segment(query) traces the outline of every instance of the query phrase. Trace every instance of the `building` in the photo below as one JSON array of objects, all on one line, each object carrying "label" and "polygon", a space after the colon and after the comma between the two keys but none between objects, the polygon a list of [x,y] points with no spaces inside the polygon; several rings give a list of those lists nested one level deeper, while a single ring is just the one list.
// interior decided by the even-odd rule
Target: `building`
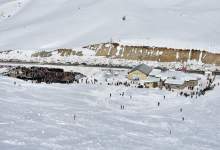
[{"label": "building", "polygon": [[131,80],[146,80],[152,70],[152,68],[144,64],[140,64],[142,65],[139,65],[133,68],[128,74],[128,79]]},{"label": "building", "polygon": [[185,87],[191,88],[189,89],[194,89],[194,87],[198,85],[199,82],[197,78],[189,77],[187,78],[185,78],[185,83],[184,81]]},{"label": "building", "polygon": [[156,77],[148,77],[146,81],[144,83],[145,88],[156,88],[161,86],[161,79]]},{"label": "building", "polygon": [[182,80],[173,79],[170,78],[166,80],[164,84],[165,84],[165,88],[169,90],[174,89],[184,89],[185,87],[185,82],[186,81]]}]

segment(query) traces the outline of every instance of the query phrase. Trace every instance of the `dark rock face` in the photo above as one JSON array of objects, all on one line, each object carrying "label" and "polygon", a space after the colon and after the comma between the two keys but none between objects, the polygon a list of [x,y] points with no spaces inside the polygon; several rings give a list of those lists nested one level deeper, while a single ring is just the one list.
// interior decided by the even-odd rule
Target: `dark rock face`
[{"label": "dark rock face", "polygon": [[83,74],[76,72],[64,72],[64,70],[63,69],[55,68],[37,67],[25,68],[27,67],[17,67],[12,69],[5,75],[12,77],[25,80],[31,80],[36,82],[39,83],[43,82],[48,83],[69,83],[78,82],[79,79],[85,77]]}]

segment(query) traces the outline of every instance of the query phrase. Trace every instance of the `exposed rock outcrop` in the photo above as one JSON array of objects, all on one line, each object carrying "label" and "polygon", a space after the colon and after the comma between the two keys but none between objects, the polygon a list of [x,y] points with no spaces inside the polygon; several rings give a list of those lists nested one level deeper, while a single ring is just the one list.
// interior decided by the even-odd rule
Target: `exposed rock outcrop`
[{"label": "exposed rock outcrop", "polygon": [[79,79],[83,77],[86,77],[82,74],[77,72],[64,72],[64,70],[62,69],[55,68],[37,67],[25,68],[27,67],[17,67],[12,69],[5,75],[12,77],[25,80],[31,80],[36,82],[39,83],[43,82],[48,83],[73,83],[74,81],[78,82]]},{"label": "exposed rock outcrop", "polygon": [[58,50],[48,51],[42,51],[36,52],[31,55],[33,57],[42,57],[40,58],[46,57],[50,57],[52,56],[54,52],[63,57],[74,56],[83,56],[83,52],[81,51],[76,51],[72,49],[56,49]]},{"label": "exposed rock outcrop", "polygon": [[158,61],[161,62],[185,62],[189,60],[194,60],[207,64],[213,64],[220,65],[220,53],[213,53],[206,51],[202,50],[190,49],[180,49],[161,47],[140,46],[135,46],[121,45],[118,43],[104,43],[100,44],[95,44],[84,47],[96,51],[96,55],[99,56],[103,56],[116,58],[120,58],[134,60]]}]

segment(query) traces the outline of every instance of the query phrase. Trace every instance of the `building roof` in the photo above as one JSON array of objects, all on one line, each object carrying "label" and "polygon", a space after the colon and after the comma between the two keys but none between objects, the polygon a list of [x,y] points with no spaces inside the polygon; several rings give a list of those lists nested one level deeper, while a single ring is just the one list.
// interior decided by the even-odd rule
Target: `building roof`
[{"label": "building roof", "polygon": [[153,83],[160,82],[160,78],[154,77],[148,77],[147,80],[143,81],[146,83]]},{"label": "building roof", "polygon": [[149,75],[152,76],[156,76],[160,74],[161,72],[161,70],[157,69],[153,69],[150,73]]},{"label": "building roof", "polygon": [[171,79],[167,79],[165,82],[165,84],[176,85],[183,85],[184,84],[184,80]]},{"label": "building roof", "polygon": [[147,75],[149,75],[152,70],[152,68],[151,67],[144,64],[141,64],[137,66],[132,69],[129,73],[136,71],[139,71]]},{"label": "building roof", "polygon": [[198,78],[191,76],[187,76],[183,78],[185,81],[198,81]]}]

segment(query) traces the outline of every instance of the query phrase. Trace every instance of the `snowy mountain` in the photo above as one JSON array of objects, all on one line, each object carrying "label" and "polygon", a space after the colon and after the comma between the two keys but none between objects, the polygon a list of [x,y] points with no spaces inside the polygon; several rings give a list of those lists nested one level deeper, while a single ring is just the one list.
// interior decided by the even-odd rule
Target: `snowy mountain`
[{"label": "snowy mountain", "polygon": [[[208,49],[214,51],[220,50],[220,39],[219,35],[220,31],[219,27],[220,23],[219,19],[217,19],[220,14],[220,2],[217,0],[142,0],[135,1],[131,0],[62,0],[0,0],[0,50],[11,49],[40,49],[63,48],[71,48],[84,46],[95,43],[106,42],[111,40],[142,41],[148,45],[148,43],[155,45],[164,45],[168,47],[174,47]],[[124,22],[122,19],[123,16],[127,16]]]},{"label": "snowy mountain", "polygon": [[[66,0],[0,0],[0,150],[71,150],[75,149],[106,150],[140,150],[144,149],[153,150],[196,150],[219,150],[220,144],[220,123],[219,110],[220,70],[220,19],[220,0],[214,0]],[[143,63],[155,69],[149,75],[139,71],[131,72],[131,68]],[[127,79],[131,74],[137,75],[130,79],[140,79],[142,75],[146,80],[135,81]],[[70,72],[76,72],[84,75],[87,77],[81,78]],[[67,84],[51,83],[55,80]],[[78,80],[70,85],[74,78]]]}]

